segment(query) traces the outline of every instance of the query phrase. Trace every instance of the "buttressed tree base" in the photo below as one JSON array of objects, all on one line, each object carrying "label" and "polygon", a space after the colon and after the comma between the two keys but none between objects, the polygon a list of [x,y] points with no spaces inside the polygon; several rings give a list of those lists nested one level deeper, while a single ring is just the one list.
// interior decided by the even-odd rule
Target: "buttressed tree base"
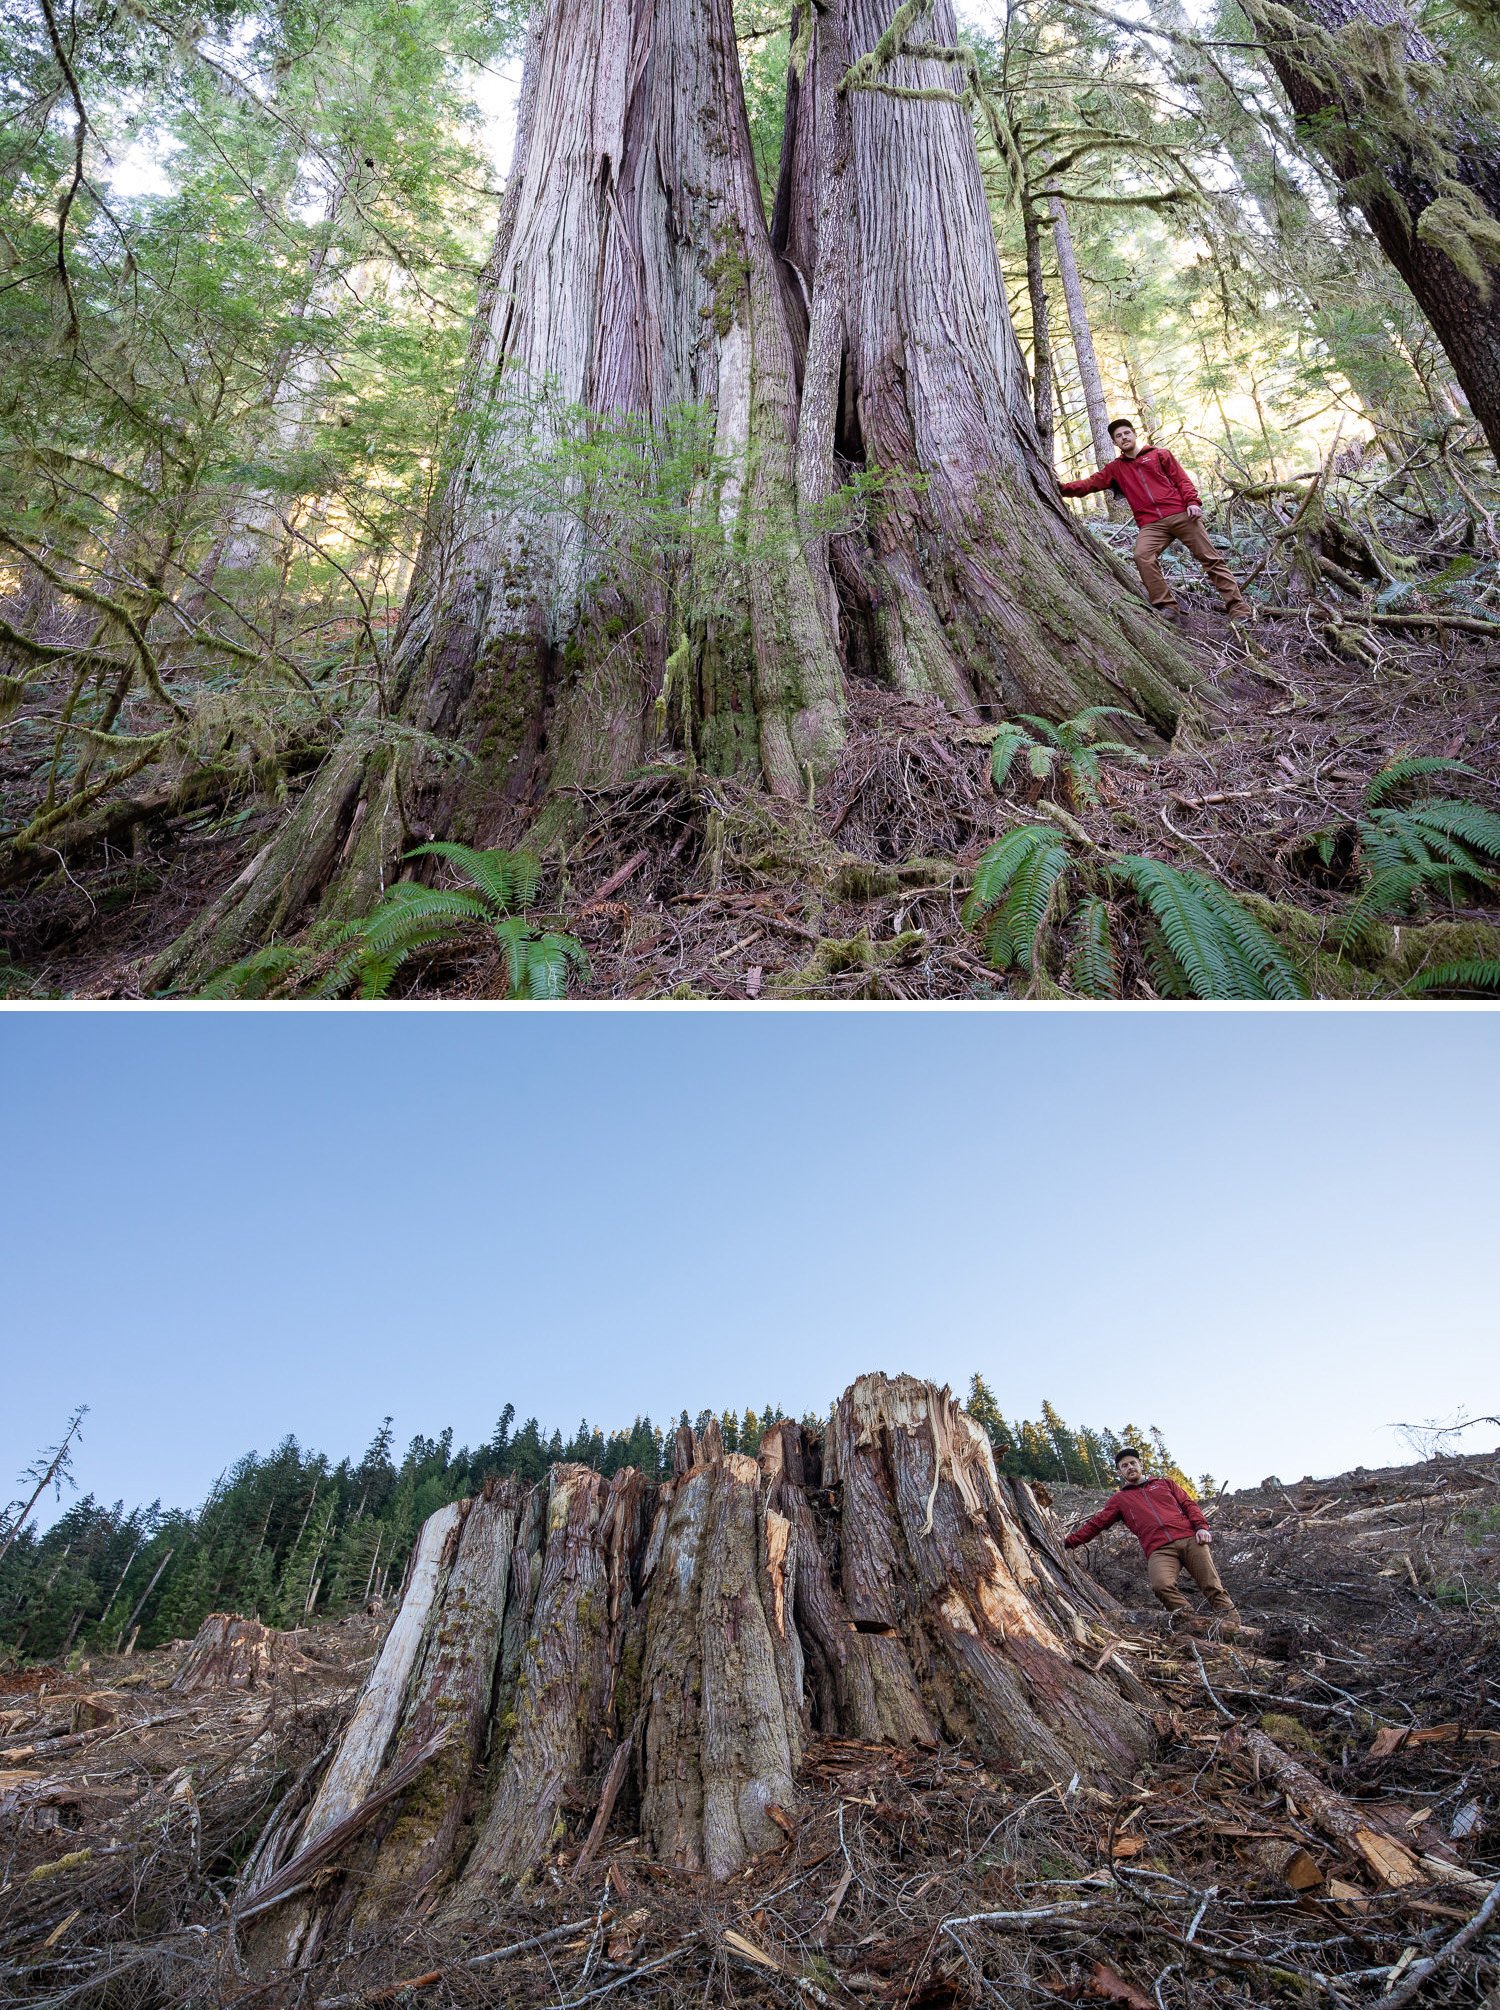
[{"label": "buttressed tree base", "polygon": [[788,1421],[773,1426],[756,1457],[724,1451],[717,1425],[678,1432],[672,1480],[653,1486],[630,1468],[608,1480],[582,1465],[557,1464],[535,1488],[502,1481],[433,1515],[421,1530],[394,1622],[325,1773],[288,1794],[250,1859],[239,1900],[252,1957],[264,1965],[304,1962],[406,1906],[475,1919],[530,1877],[566,1838],[591,1851],[610,1824],[638,1833],[657,1862],[722,1880],[779,1839],[796,1810],[798,1762],[808,1736],[834,1735],[920,1747],[963,1741],[995,1764],[1036,1768],[1039,1778],[1129,1776],[1150,1749],[1149,1692],[1109,1649],[1110,1597],[1067,1557],[1026,1482],[998,1477],[987,1437],[947,1391],[908,1376],[865,1375],[843,1394],[821,1439]]}]

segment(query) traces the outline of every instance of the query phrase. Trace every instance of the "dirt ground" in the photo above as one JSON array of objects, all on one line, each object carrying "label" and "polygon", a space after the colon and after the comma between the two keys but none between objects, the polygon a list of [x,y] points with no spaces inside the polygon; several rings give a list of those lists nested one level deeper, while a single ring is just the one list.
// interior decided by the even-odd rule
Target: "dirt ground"
[{"label": "dirt ground", "polygon": [[[550,870],[541,898],[586,947],[592,968],[570,995],[599,999],[952,999],[1021,996],[1030,980],[993,971],[959,915],[976,859],[997,834],[1040,809],[1041,784],[1015,778],[1002,797],[991,783],[986,733],[863,682],[853,692],[851,731],[837,770],[806,805],[778,805],[745,784],[695,775],[680,756],[615,789],[578,794],[575,833]],[[1478,772],[1463,791],[1489,802],[1500,787],[1495,645],[1466,632],[1384,628],[1335,631],[1315,608],[1236,629],[1184,581],[1188,636],[1203,677],[1201,720],[1143,767],[1107,769],[1101,803],[1076,815],[1094,842],[1212,872],[1228,886],[1334,916],[1350,897],[1348,872],[1318,862],[1313,835],[1353,819],[1369,779],[1393,757],[1417,754],[1464,760]],[[288,812],[288,804],[250,800],[146,825],[93,858],[70,860],[0,902],[0,987],[7,996],[140,997],[149,961],[251,860]],[[500,998],[506,983],[497,953],[478,946],[403,974],[396,996]],[[496,841],[522,841],[525,815]],[[1456,917],[1500,921],[1500,908]],[[1129,995],[1152,995],[1138,971]]]},{"label": "dirt ground", "polygon": [[[361,1616],[281,1637],[249,1688],[172,1689],[187,1643],[139,1657],[0,1674],[0,2000],[31,2005],[513,2004],[518,2006],[783,2004],[917,2006],[1102,2002],[1169,2010],[1285,2003],[1495,2005],[1500,1996],[1500,1453],[1244,1490],[1210,1504],[1221,1570],[1247,1625],[1230,1641],[1203,1619],[1175,1632],[1144,1598],[1135,1544],[1115,1529],[1088,1552],[1097,1575],[1122,1601],[1113,1645],[1156,1698],[1157,1755],[1136,1780],[1089,1784],[994,1768],[960,1748],[918,1753],[816,1738],[808,1748],[784,1843],[720,1887],[647,1862],[623,1810],[585,1871],[573,1869],[593,1805],[570,1809],[569,1832],[540,1876],[482,1929],[459,1932],[419,1908],[295,1975],[247,1973],[235,1911],[237,1870],[282,1795],[314,1777],[377,1649],[384,1621]],[[1058,1534],[1104,1496],[1058,1487],[1051,1501]],[[1329,1824],[1329,1802],[1355,1820]]]}]

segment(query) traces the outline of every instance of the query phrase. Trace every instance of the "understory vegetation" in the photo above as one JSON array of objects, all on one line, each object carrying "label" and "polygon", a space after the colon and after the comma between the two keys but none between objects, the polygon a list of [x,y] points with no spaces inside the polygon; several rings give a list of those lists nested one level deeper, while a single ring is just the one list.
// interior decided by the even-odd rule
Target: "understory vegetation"
[{"label": "understory vegetation", "polygon": [[[847,84],[909,97],[919,63],[946,65],[929,105],[965,104],[1024,372],[1024,417],[1063,478],[1108,456],[1107,416],[1128,415],[1197,474],[1210,528],[1258,612],[1236,630],[1208,611],[1195,569],[1169,554],[1192,673],[1175,736],[1122,697],[1061,716],[894,689],[870,668],[887,611],[851,553],[900,537],[944,472],[882,468],[840,424],[831,479],[744,512],[757,454],[705,405],[595,411],[516,370],[475,376],[526,10],[438,0],[137,13],[6,0],[0,201],[0,997],[773,997],[1389,998],[1488,995],[1500,987],[1500,756],[1490,695],[1500,642],[1500,486],[1474,361],[1366,214],[1377,153],[1410,145],[1412,106],[1427,107],[1421,242],[1488,299],[1500,237],[1466,149],[1500,157],[1494,37],[1477,11],[1413,4],[1406,30],[1227,0],[1212,17],[1032,0],[969,19],[954,49],[923,42],[930,8],[906,8]],[[587,675],[639,722],[647,757],[620,773],[567,745],[542,787],[518,780],[539,731],[502,678],[468,737],[405,690],[424,583],[461,573],[479,535],[443,516],[457,468],[476,524],[517,520],[564,557],[564,600],[590,613],[589,641],[554,639],[544,723]],[[765,594],[790,552],[830,555],[847,713],[795,790],[762,801],[752,693],[733,636],[749,581]],[[172,945],[222,908],[319,787],[335,796],[354,763],[364,780],[309,899],[262,902],[248,940],[189,969]],[[780,174],[790,31],[760,0],[735,14],[751,146],[768,219]],[[1361,171],[1283,77],[1287,21],[1303,19],[1305,69],[1339,69]],[[1128,602],[1131,529],[1093,497],[1073,506]],[[724,244],[709,319],[730,326],[750,269]],[[401,832],[386,865],[336,886],[382,816]],[[1063,669],[1091,652],[1059,611],[1050,642]],[[431,807],[462,789],[481,809],[451,828]],[[794,689],[804,669],[787,634],[772,678]]]},{"label": "understory vegetation", "polygon": [[[372,1598],[388,1598],[398,1589],[418,1529],[437,1508],[472,1495],[495,1476],[537,1482],[558,1461],[574,1461],[608,1476],[632,1466],[651,1482],[672,1475],[672,1433],[691,1421],[686,1412],[665,1430],[646,1416],[610,1433],[583,1420],[570,1437],[529,1417],[517,1425],[514,1406],[506,1404],[489,1438],[474,1447],[455,1446],[453,1432],[415,1437],[397,1460],[389,1418],[360,1458],[333,1461],[288,1437],[269,1455],[248,1454],[225,1473],[196,1511],[105,1504],[86,1493],[38,1535],[13,1504],[0,1525],[0,1659],[46,1660],[191,1637],[209,1611],[233,1610],[286,1628],[359,1610]],[[1000,1469],[1017,1477],[1095,1486],[1109,1482],[1114,1448],[1125,1441],[1141,1447],[1148,1467],[1187,1482],[1158,1432],[1070,1427],[1047,1402],[1037,1420],[1006,1420],[982,1376],[973,1377],[967,1408],[990,1437]],[[757,1450],[764,1430],[785,1414],[776,1403],[719,1418],[726,1450]],[[67,1449],[52,1484],[69,1484]]]}]

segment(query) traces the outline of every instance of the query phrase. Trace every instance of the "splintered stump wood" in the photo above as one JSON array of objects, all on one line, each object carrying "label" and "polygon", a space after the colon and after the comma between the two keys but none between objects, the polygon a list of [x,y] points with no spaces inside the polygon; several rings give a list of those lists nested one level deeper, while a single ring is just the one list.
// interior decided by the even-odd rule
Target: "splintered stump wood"
[{"label": "splintered stump wood", "polygon": [[1110,1598],[1070,1562],[1027,1485],[998,1477],[988,1440],[947,1391],[908,1377],[870,1375],[845,1392],[822,1439],[786,1421],[768,1432],[757,1457],[725,1451],[717,1426],[679,1433],[669,1482],[558,1464],[536,1488],[493,1481],[479,1497],[442,1509],[423,1526],[393,1625],[323,1777],[289,1796],[259,1844],[243,1882],[239,1913],[262,1963],[300,1962],[408,1906],[476,1919],[550,1858],[575,1862],[594,1853],[607,1826],[639,1834],[658,1862],[720,1880],[781,1840],[794,1819],[801,1747],[812,1733],[926,1747],[965,1742],[995,1765],[1046,1777],[1129,1774],[1147,1753],[1149,1692],[1109,1650]]}]

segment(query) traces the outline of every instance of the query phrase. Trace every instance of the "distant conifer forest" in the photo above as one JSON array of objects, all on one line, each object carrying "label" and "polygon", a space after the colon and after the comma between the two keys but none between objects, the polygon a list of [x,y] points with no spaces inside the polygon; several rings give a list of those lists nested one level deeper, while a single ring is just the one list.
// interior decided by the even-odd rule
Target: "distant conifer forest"
[{"label": "distant conifer forest", "polygon": [[[664,1429],[645,1415],[610,1433],[584,1419],[569,1439],[529,1417],[517,1427],[514,1405],[506,1403],[487,1441],[455,1449],[451,1428],[435,1438],[418,1434],[397,1459],[390,1418],[384,1419],[361,1458],[333,1461],[288,1436],[269,1454],[249,1453],[227,1469],[198,1509],[106,1504],[87,1491],[40,1533],[26,1511],[29,1484],[0,1520],[0,1661],[51,1661],[150,1648],[191,1636],[211,1611],[234,1610],[287,1629],[345,1615],[398,1592],[414,1537],[427,1516],[497,1476],[537,1482],[555,1462],[576,1461],[608,1475],[632,1465],[653,1481],[670,1474],[672,1435],[679,1423],[706,1424],[684,1412]],[[1037,1420],[1012,1421],[1003,1414],[982,1375],[971,1379],[966,1409],[988,1434],[1001,1470],[1012,1477],[1101,1488],[1113,1482],[1113,1451],[1125,1441],[1141,1446],[1150,1471],[1163,1471],[1189,1485],[1157,1429],[1073,1427],[1046,1401]],[[754,1452],[765,1429],[789,1412],[771,1402],[719,1417],[726,1449]],[[75,1447],[68,1441],[54,1460],[53,1488],[75,1488]],[[823,1419],[808,1415],[803,1424],[818,1431]]]}]

